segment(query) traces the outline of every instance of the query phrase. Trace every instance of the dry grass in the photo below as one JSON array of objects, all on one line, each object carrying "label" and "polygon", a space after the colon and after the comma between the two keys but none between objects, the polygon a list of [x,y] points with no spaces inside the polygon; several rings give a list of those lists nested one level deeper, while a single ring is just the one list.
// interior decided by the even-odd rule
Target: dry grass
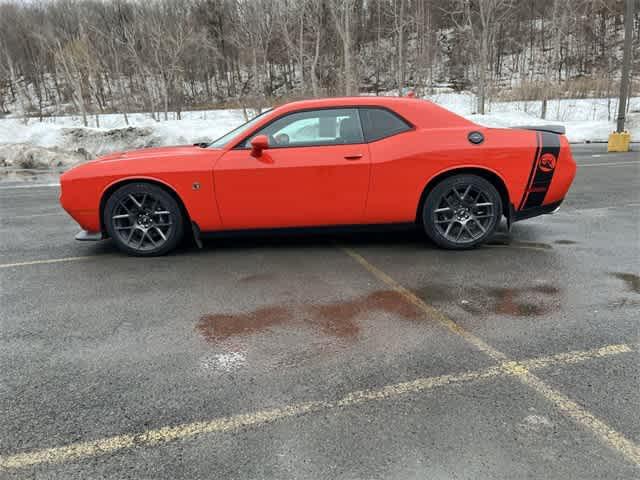
[{"label": "dry grass", "polygon": [[[534,82],[523,82],[519,86],[508,89],[495,89],[493,99],[501,101],[535,101],[544,99],[571,98],[575,99],[616,97],[619,93],[619,80],[612,81],[606,78],[592,77],[579,77],[573,79],[567,80],[561,83],[538,81]],[[631,90],[632,94],[636,93],[640,91],[640,80],[632,79],[632,85]]]}]

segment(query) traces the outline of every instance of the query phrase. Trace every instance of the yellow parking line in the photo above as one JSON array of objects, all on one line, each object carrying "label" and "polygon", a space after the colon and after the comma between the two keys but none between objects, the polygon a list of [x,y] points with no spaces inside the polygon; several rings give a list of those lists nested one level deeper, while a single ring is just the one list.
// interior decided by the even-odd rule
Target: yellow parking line
[{"label": "yellow parking line", "polygon": [[620,453],[632,463],[640,466],[640,446],[628,439],[622,434],[594,415],[585,408],[552,387],[531,372],[526,370],[517,374],[517,378],[524,384],[530,387],[547,400],[554,404],[558,410],[572,419],[578,424],[590,431],[604,443]]},{"label": "yellow parking line", "polygon": [[[336,401],[309,401],[283,407],[210,420],[160,428],[136,434],[126,434],[63,446],[0,457],[0,470],[16,469],[44,463],[61,463],[100,455],[138,446],[152,446],[180,439],[184,440],[204,434],[230,432],[253,426],[263,425],[279,420],[325,410],[355,406],[365,402],[382,400],[447,386],[485,380],[490,378],[525,374],[528,368],[540,368],[552,365],[584,362],[590,359],[616,355],[632,351],[625,343],[584,351],[571,352],[519,362],[509,361],[502,362],[495,366],[475,371],[431,377],[427,377],[385,386],[380,388],[355,391],[348,394]],[[569,414],[582,416],[583,421],[588,421],[604,435],[608,435],[614,442],[623,443],[626,439],[616,437],[616,432],[609,429],[595,418],[583,412],[564,398],[556,399]]]},{"label": "yellow parking line", "polygon": [[615,344],[588,351],[574,351],[518,362],[528,369],[541,369],[556,364],[573,364],[582,362],[590,359],[632,352],[632,348],[626,344]]},{"label": "yellow parking line", "polygon": [[108,453],[136,446],[150,446],[181,439],[186,439],[203,434],[236,431],[242,428],[270,423],[282,419],[334,408],[352,406],[366,401],[383,399],[446,385],[482,379],[505,373],[498,368],[494,367],[482,371],[420,379],[395,385],[391,385],[378,390],[363,390],[349,394],[336,402],[314,401],[300,403],[284,407],[221,418],[203,422],[197,422],[147,431],[136,435],[127,434],[94,441],[73,444],[66,446],[19,454],[0,458],[0,469],[15,469],[43,463],[59,463]]},{"label": "yellow parking line", "polygon": [[246,427],[269,423],[281,419],[304,414],[324,408],[324,402],[307,402],[286,407],[217,419],[206,422],[197,422],[147,431],[139,434],[126,434],[88,442],[77,443],[61,447],[47,449],[8,456],[0,458],[0,469],[4,470],[21,468],[44,463],[60,463],[105,454],[139,445],[146,446],[169,442],[173,440],[184,439],[206,433],[218,433],[237,430]]},{"label": "yellow parking line", "polygon": [[428,304],[397,282],[387,274],[376,267],[359,254],[348,248],[341,249],[377,278],[401,295],[409,302],[417,307],[430,317],[439,322],[493,359],[504,362],[507,371],[525,385],[531,388],[548,401],[555,405],[558,410],[571,418],[581,426],[590,431],[604,443],[625,456],[632,463],[640,466],[640,447],[596,417],[584,408],[550,386],[530,372],[530,366],[522,362],[509,361],[506,355],[488,344],[456,323],[438,310]]},{"label": "yellow parking line", "polygon": [[465,330],[452,320],[435,308],[423,301],[412,292],[401,285],[388,275],[373,265],[360,255],[351,249],[345,248],[341,249],[360,264],[374,276],[390,287],[405,298],[409,303],[414,305],[429,316],[442,324],[454,333],[463,337],[469,343],[473,345],[496,361],[503,361],[507,359],[506,355],[492,347],[478,337]]},{"label": "yellow parking line", "polygon": [[89,256],[77,256],[75,257],[70,257],[53,259],[49,259],[29,261],[3,264],[0,264],[0,269],[5,268],[23,267],[26,266],[48,264],[67,262],[78,261],[90,259],[95,257]]}]

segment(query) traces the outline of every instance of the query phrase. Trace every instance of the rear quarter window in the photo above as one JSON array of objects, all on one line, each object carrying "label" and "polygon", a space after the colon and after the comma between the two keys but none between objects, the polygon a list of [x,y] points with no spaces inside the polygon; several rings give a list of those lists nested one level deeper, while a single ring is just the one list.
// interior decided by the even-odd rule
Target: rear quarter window
[{"label": "rear quarter window", "polygon": [[367,142],[372,142],[381,139],[407,131],[413,128],[407,122],[394,113],[384,108],[361,108],[360,113],[363,129],[364,137]]}]

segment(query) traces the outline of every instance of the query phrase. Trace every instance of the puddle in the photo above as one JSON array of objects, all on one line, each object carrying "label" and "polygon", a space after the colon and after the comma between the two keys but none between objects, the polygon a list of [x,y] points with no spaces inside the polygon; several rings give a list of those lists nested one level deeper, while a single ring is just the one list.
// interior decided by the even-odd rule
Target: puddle
[{"label": "puddle", "polygon": [[260,273],[258,274],[253,274],[242,277],[237,281],[240,283],[246,283],[261,282],[273,280],[274,276],[272,273]]},{"label": "puddle", "polygon": [[502,239],[498,238],[490,241],[485,245],[494,246],[507,246],[524,248],[528,248],[543,249],[548,250],[553,249],[552,245],[545,243],[541,242],[519,241],[512,241],[508,239]]},{"label": "puddle", "polygon": [[376,311],[386,312],[410,320],[415,320],[421,317],[421,312],[395,291],[383,290],[347,301],[309,305],[270,306],[257,309],[247,313],[231,314],[210,314],[202,316],[195,327],[207,342],[214,343],[233,337],[255,334],[284,324],[308,326],[330,337],[350,340],[357,337],[361,330],[357,317]]},{"label": "puddle", "polygon": [[522,299],[523,294],[528,292],[528,289],[503,288],[489,289],[487,292],[492,301],[491,309],[493,313],[513,316],[526,317],[542,315],[548,311],[544,304],[537,302],[536,303],[524,301]]},{"label": "puddle", "polygon": [[635,293],[640,293],[640,276],[635,274],[619,272],[610,274],[614,277],[625,282],[627,286],[627,289]]},{"label": "puddle", "polygon": [[640,301],[638,300],[627,298],[619,298],[608,303],[608,308],[612,310],[626,308],[636,308],[640,307]]},{"label": "puddle", "polygon": [[543,284],[527,287],[512,288],[480,287],[461,287],[456,289],[437,284],[423,287],[416,292],[428,302],[440,303],[455,302],[464,310],[475,315],[490,314],[499,314],[520,317],[530,317],[543,315],[557,309],[559,289],[553,285]]}]

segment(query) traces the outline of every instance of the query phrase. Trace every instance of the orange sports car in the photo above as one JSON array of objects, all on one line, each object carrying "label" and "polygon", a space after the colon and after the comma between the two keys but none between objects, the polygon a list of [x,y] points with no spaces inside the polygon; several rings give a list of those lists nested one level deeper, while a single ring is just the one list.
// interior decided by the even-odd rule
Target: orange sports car
[{"label": "orange sports car", "polygon": [[200,236],[208,232],[409,223],[420,224],[430,239],[442,248],[459,249],[474,247],[488,240],[504,215],[509,223],[556,210],[566,195],[577,169],[562,127],[485,128],[430,102],[410,97],[357,97],[308,100],[290,103],[267,111],[214,141],[195,145],[145,149],[109,155],[73,168],[61,176],[61,205],[84,229],[75,237],[79,240],[96,240],[111,237],[120,249],[132,255],[162,255],[175,248],[188,231],[200,245]]}]

